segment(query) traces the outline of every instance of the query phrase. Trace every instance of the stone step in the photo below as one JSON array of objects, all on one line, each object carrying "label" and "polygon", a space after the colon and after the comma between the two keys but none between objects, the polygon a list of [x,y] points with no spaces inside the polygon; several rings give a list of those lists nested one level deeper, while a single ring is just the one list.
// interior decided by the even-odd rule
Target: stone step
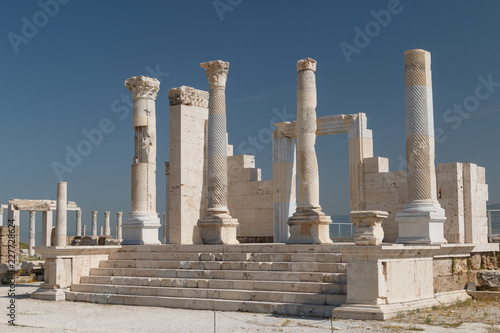
[{"label": "stone step", "polygon": [[66,300],[73,301],[81,301],[105,304],[118,304],[144,306],[154,306],[205,310],[228,311],[239,311],[261,313],[268,313],[292,315],[314,316],[321,317],[331,317],[332,311],[337,306],[325,305],[316,305],[276,302],[239,301],[234,300],[216,299],[183,298],[177,297],[146,296],[132,295],[124,295],[68,291],[66,294]]},{"label": "stone step", "polygon": [[256,291],[271,291],[286,292],[309,293],[334,294],[340,294],[345,295],[347,291],[346,284],[317,282],[295,282],[273,281],[235,280],[203,279],[189,278],[191,279],[177,278],[132,277],[128,276],[81,276],[80,284],[93,284],[131,286],[168,287],[221,289],[232,289]]},{"label": "stone step", "polygon": [[251,252],[239,253],[200,252],[115,252],[110,254],[109,259],[112,260],[152,260],[205,261],[244,261],[267,262],[317,262],[342,263],[342,257],[341,253],[255,253]]},{"label": "stone step", "polygon": [[100,268],[143,268],[166,269],[184,269],[207,270],[230,270],[269,271],[286,271],[309,272],[319,272],[342,273],[346,273],[347,263],[304,262],[260,262],[238,261],[183,261],[161,260],[130,260],[106,260],[100,262]]},{"label": "stone step", "polygon": [[352,247],[352,244],[347,243],[325,244],[283,244],[271,243],[265,244],[247,243],[249,244],[225,245],[214,245],[192,244],[173,244],[151,245],[124,245],[119,252],[134,252],[141,253],[162,252],[170,252],[174,253],[183,252],[214,253],[341,253],[342,249]]},{"label": "stone step", "polygon": [[229,270],[189,270],[167,269],[141,268],[91,268],[90,275],[99,276],[114,276],[145,277],[183,278],[208,279],[241,280],[258,280],[300,282],[316,282],[337,283],[341,284],[346,283],[346,273],[303,272],[273,271],[251,271]]},{"label": "stone step", "polygon": [[248,301],[275,302],[326,305],[341,305],[345,300],[347,295],[333,294],[309,293],[287,292],[276,292],[248,290],[226,289],[192,288],[164,287],[131,286],[100,284],[72,284],[71,291],[94,293],[100,293],[130,295],[153,296],[190,298],[235,300]]}]

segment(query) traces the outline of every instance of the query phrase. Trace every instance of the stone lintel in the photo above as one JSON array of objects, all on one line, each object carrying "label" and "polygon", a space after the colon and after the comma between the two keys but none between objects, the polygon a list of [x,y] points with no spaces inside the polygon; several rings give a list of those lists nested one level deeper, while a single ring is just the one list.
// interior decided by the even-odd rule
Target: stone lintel
[{"label": "stone lintel", "polygon": [[[12,205],[15,210],[22,211],[50,211],[56,209],[56,200],[41,200],[19,199],[12,199],[8,201],[8,205]],[[77,206],[75,202],[71,201],[67,201],[67,210],[80,210],[81,208]]]},{"label": "stone lintel", "polygon": [[[334,115],[321,117],[317,118],[316,122],[317,126],[316,135],[330,135],[335,134],[348,133],[352,125],[358,118],[360,114],[340,114],[338,115]],[[278,138],[283,137],[296,138],[296,120],[291,122],[282,122],[273,124],[278,127],[275,131]]]},{"label": "stone lintel", "polygon": [[180,87],[173,88],[168,91],[169,103],[170,106],[180,105],[195,106],[204,108],[208,108],[208,104],[209,94],[207,91],[199,90],[192,87],[186,86],[182,86]]}]

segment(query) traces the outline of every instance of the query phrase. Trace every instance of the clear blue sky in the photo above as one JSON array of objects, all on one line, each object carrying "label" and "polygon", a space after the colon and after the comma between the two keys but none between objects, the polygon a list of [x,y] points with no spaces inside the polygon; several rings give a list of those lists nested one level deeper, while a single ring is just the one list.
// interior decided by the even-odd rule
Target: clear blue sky
[{"label": "clear blue sky", "polygon": [[[61,177],[68,182],[69,200],[75,201],[83,208],[83,222],[90,228],[91,210],[99,210],[99,225],[103,225],[103,210],[123,211],[126,219],[130,206],[130,166],[134,152],[131,110],[121,99],[131,97],[122,81],[136,75],[155,76],[162,79],[157,102],[158,154],[157,188],[159,213],[164,213],[165,187],[163,162],[168,160],[168,89],[184,85],[207,90],[208,83],[200,62],[219,59],[230,62],[227,90],[227,109],[229,140],[236,150],[249,148],[248,136],[258,137],[257,166],[263,168],[263,179],[272,178],[272,144],[268,142],[269,124],[278,110],[296,116],[296,61],[308,57],[317,60],[318,116],[363,112],[367,114],[369,128],[373,129],[375,155],[390,158],[390,170],[400,169],[405,156],[403,52],[408,49],[423,48],[432,53],[435,125],[443,131],[436,146],[436,162],[473,162],[485,167],[491,203],[500,203],[499,149],[500,137],[500,50],[498,21],[500,1],[264,1],[250,0],[160,1],[2,0],[0,4],[1,113],[0,134],[2,138],[0,202],[5,204],[10,198],[55,199],[57,178],[53,168],[54,161],[66,165],[67,146],[74,150],[85,137],[82,131],[95,129],[103,119],[109,119],[112,129],[92,151]],[[329,215],[349,214],[347,135],[319,137],[317,145],[321,182],[321,204]],[[69,233],[74,233],[74,215],[69,215]],[[23,213],[23,230],[27,227],[28,213]],[[452,106],[465,104],[467,108],[460,111]],[[485,87],[483,81],[494,81]],[[479,84],[480,99],[476,97]]]}]

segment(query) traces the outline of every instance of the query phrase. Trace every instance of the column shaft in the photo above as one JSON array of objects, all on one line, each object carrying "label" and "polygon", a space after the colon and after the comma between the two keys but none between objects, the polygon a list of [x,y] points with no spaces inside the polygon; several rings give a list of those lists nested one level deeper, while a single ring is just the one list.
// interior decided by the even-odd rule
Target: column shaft
[{"label": "column shaft", "polygon": [[117,212],[117,231],[116,238],[120,240],[122,239],[122,212]]},{"label": "column shaft", "polygon": [[77,210],[75,211],[76,219],[76,236],[82,236],[81,218],[81,214],[82,214],[81,210]]},{"label": "column shaft", "polygon": [[56,214],[55,246],[67,246],[67,182],[58,182],[57,193],[57,201],[56,205],[57,209]]},{"label": "column shaft", "polygon": [[107,236],[111,236],[110,221],[110,211],[105,211],[104,214],[105,223],[104,226],[104,235]]},{"label": "column shaft", "polygon": [[34,254],[35,240],[35,220],[36,212],[34,211],[29,211],[29,245],[28,250],[29,256],[33,256]]},{"label": "column shaft", "polygon": [[97,237],[97,211],[92,211],[92,235],[93,237]]},{"label": "column shaft", "polygon": [[51,210],[42,212],[42,246],[51,246],[51,236],[53,225],[53,214]]}]

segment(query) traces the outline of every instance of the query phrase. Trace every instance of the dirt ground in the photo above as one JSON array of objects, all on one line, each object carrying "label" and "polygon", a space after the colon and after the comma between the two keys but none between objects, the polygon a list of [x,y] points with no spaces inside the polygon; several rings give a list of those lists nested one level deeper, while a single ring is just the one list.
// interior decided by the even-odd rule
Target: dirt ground
[{"label": "dirt ground", "polygon": [[[109,305],[73,302],[51,302],[30,299],[29,295],[38,288],[39,283],[16,285],[16,326],[8,325],[7,307],[9,302],[7,285],[0,288],[0,311],[4,311],[0,318],[0,332],[183,332],[263,332],[303,332],[307,333],[318,332],[403,332],[417,331],[428,332],[500,332],[500,303],[496,301],[473,300],[447,307],[418,311],[386,321],[329,320],[324,318],[288,317],[275,315],[232,312],[200,311],[151,307],[137,307],[118,305]],[[214,317],[216,326],[214,331]]]}]

